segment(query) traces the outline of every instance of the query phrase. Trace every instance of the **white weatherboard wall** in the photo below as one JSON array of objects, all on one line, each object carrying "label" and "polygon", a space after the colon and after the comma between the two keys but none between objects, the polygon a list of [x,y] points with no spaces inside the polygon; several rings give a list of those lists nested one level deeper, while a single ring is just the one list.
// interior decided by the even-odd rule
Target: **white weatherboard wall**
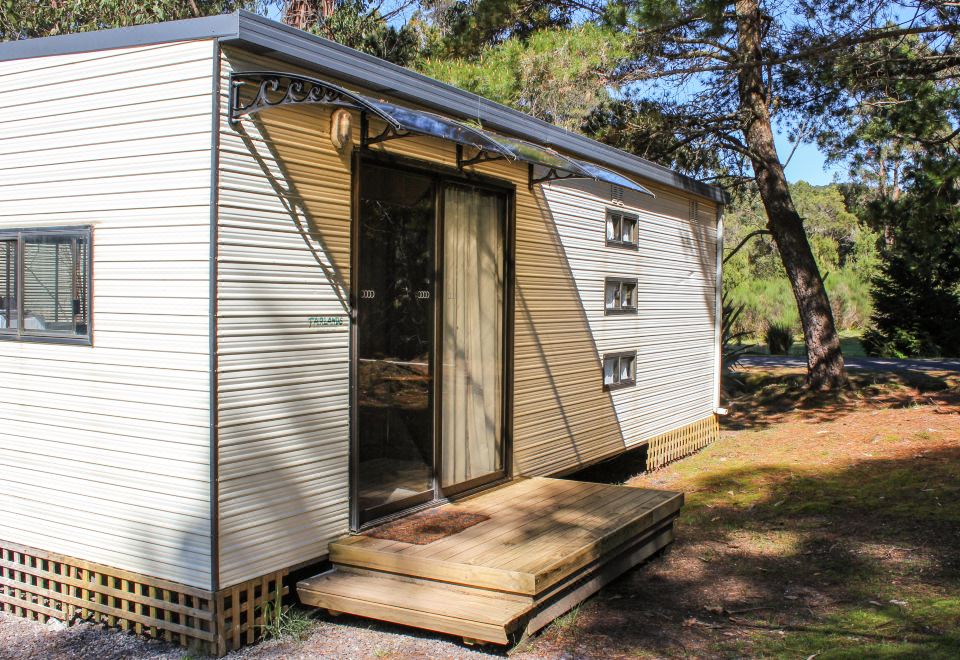
[{"label": "white weatherboard wall", "polygon": [[349,319],[346,295],[349,271],[351,177],[349,156],[339,156],[329,140],[330,111],[319,106],[270,110],[241,123],[242,133],[227,124],[226,96],[229,71],[254,68],[289,70],[290,66],[257,59],[248,54],[226,49],[223,57],[218,246],[218,397],[220,588],[326,555],[329,541],[348,531],[349,363]]},{"label": "white weatherboard wall", "polygon": [[[658,188],[656,199],[627,190],[614,195],[610,185],[592,182],[574,182],[544,186],[544,194],[559,234],[599,356],[609,353],[637,350],[637,386],[610,391],[626,447],[637,444],[654,436],[710,416],[714,411],[716,356],[715,331],[717,234],[716,208],[703,200],[692,206],[692,199]],[[606,277],[638,278],[637,314],[604,315],[604,282]],[[605,221],[607,208],[638,214],[638,250],[605,246]]]},{"label": "white weatherboard wall", "polygon": [[209,291],[211,124],[213,43],[204,41],[0,62],[0,228],[93,225],[94,346],[82,346],[0,341],[0,539],[204,588],[210,588]]}]

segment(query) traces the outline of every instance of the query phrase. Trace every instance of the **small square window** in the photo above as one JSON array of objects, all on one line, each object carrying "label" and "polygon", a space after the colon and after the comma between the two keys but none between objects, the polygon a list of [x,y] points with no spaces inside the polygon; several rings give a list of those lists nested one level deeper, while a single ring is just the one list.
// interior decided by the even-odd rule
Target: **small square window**
[{"label": "small square window", "polygon": [[637,312],[637,279],[608,277],[605,281],[605,314],[632,313]]},{"label": "small square window", "polygon": [[65,341],[85,343],[90,342],[91,296],[91,231],[89,227],[76,228],[5,230],[0,232],[0,338],[36,341]]},{"label": "small square window", "polygon": [[608,210],[606,221],[606,243],[610,246],[630,248],[634,249],[638,247],[638,217],[633,215],[614,210]]},{"label": "small square window", "polygon": [[636,381],[636,352],[630,352],[628,353],[618,353],[605,355],[603,359],[603,380],[604,386],[608,389],[613,389],[635,385]]}]

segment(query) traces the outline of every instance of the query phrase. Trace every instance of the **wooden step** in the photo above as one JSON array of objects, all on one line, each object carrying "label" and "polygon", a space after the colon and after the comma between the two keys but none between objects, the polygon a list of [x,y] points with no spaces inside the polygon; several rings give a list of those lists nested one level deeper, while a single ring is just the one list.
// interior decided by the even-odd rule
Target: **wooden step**
[{"label": "wooden step", "polygon": [[330,544],[330,561],[335,564],[535,597],[573,578],[586,567],[616,551],[624,544],[644,536],[676,517],[684,501],[681,493],[540,478],[534,478],[459,502],[443,505],[448,508],[486,515],[489,519],[461,532],[423,546],[360,535],[346,537]]},{"label": "wooden step", "polygon": [[454,514],[471,513],[482,515],[482,522],[422,545],[404,540],[417,537],[362,534],[344,538],[330,544],[330,557],[335,569],[297,584],[301,602],[316,607],[450,634],[469,640],[503,644],[536,631],[672,541],[673,524],[684,499],[680,493],[536,477],[517,481],[486,493],[438,506]]},{"label": "wooden step", "polygon": [[497,592],[461,587],[453,589],[449,584],[420,580],[402,579],[391,575],[333,568],[335,569],[298,583],[297,588],[301,602],[336,613],[346,613],[456,635],[465,639],[504,644],[509,643],[509,633],[517,627],[518,623],[534,606],[533,599],[507,599]]},{"label": "wooden step", "polygon": [[346,613],[459,636],[468,642],[487,642],[505,644],[534,633],[596,592],[609,582],[649,557],[673,540],[673,518],[656,528],[628,541],[586,565],[578,572],[535,597],[463,586],[448,582],[423,579],[343,566],[298,583],[298,594],[304,604],[326,609],[332,613]]}]

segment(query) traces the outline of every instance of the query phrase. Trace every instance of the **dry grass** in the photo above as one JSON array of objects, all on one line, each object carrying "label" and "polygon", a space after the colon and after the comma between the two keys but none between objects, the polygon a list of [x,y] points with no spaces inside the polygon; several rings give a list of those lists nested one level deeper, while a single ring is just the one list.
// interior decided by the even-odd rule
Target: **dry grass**
[{"label": "dry grass", "polygon": [[954,373],[857,376],[852,389],[838,395],[812,395],[801,389],[801,372],[748,372],[748,390],[732,403],[733,410],[721,440],[704,451],[657,472],[630,479],[631,485],[682,490],[688,495],[673,549],[622,578],[582,607],[576,622],[560,635],[551,628],[524,651],[519,657],[554,657],[559,654],[611,657],[779,657],[791,658],[902,657],[960,657],[960,380]]}]

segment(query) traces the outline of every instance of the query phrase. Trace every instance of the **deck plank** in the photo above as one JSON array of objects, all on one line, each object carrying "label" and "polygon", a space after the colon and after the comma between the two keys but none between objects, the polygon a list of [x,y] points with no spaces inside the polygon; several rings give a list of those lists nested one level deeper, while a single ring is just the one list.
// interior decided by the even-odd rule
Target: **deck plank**
[{"label": "deck plank", "polygon": [[330,560],[336,564],[501,591],[523,595],[535,595],[602,557],[635,535],[641,534],[677,513],[682,503],[682,494],[593,483],[537,477],[524,480],[441,507],[489,515],[489,519],[460,532],[424,545],[382,540],[363,535],[347,537],[330,544]]},{"label": "deck plank", "polygon": [[540,544],[547,543],[557,535],[562,535],[571,533],[570,526],[559,519],[563,518],[572,519],[585,515],[582,509],[594,506],[594,499],[603,489],[597,485],[592,485],[592,488],[578,491],[578,496],[563,503],[554,504],[545,509],[530,511],[528,516],[517,524],[504,529],[500,533],[490,536],[485,544],[469,551],[459,552],[449,558],[453,560],[494,566],[504,556],[517,553],[526,554]]},{"label": "deck plank", "polygon": [[490,519],[458,534],[442,539],[440,543],[408,551],[423,557],[448,558],[452,555],[472,547],[478,540],[483,541],[491,537],[491,528],[495,525],[498,532],[509,529],[512,525],[528,516],[531,509],[541,510],[559,498],[574,496],[578,490],[576,484],[566,483],[543,483],[557,480],[545,480],[538,478],[529,480],[533,487],[524,491],[498,493],[496,497],[480,497],[455,503],[450,505],[461,510],[488,515]]},{"label": "deck plank", "polygon": [[531,543],[537,537],[547,533],[554,527],[545,518],[544,513],[574,506],[588,499],[600,489],[598,484],[589,484],[587,488],[573,488],[556,497],[548,497],[533,501],[514,504],[515,515],[492,518],[481,543],[463,546],[454,544],[454,538],[450,537],[449,550],[436,555],[447,560],[469,563],[484,563],[485,559],[490,557],[491,548],[514,547]]},{"label": "deck plank", "polygon": [[488,561],[492,566],[522,570],[543,566],[546,558],[552,564],[558,551],[562,555],[589,544],[633,519],[642,511],[646,512],[650,507],[640,508],[656,499],[656,494],[646,490],[639,499],[635,493],[619,493],[609,496],[599,503],[589,502],[595,506],[573,512],[560,512],[571,514],[555,521],[554,526],[546,533],[519,547],[500,551]]},{"label": "deck plank", "polygon": [[564,554],[577,547],[603,537],[619,529],[625,524],[649,513],[657,511],[666,500],[662,498],[662,494],[655,491],[644,490],[633,493],[614,494],[581,515],[570,517],[558,522],[556,528],[546,535],[533,541],[525,546],[526,553],[509,552],[502,554],[493,565],[505,566],[537,557],[539,562],[539,551],[557,552]]},{"label": "deck plank", "polygon": [[442,585],[405,583],[388,577],[371,577],[336,573],[335,571],[298,583],[298,592],[302,601],[309,605],[353,614],[502,644],[508,641],[507,630],[521,617],[531,609],[531,603],[514,602],[496,598],[495,594],[486,594],[478,590],[472,594],[461,591],[453,592]]}]

